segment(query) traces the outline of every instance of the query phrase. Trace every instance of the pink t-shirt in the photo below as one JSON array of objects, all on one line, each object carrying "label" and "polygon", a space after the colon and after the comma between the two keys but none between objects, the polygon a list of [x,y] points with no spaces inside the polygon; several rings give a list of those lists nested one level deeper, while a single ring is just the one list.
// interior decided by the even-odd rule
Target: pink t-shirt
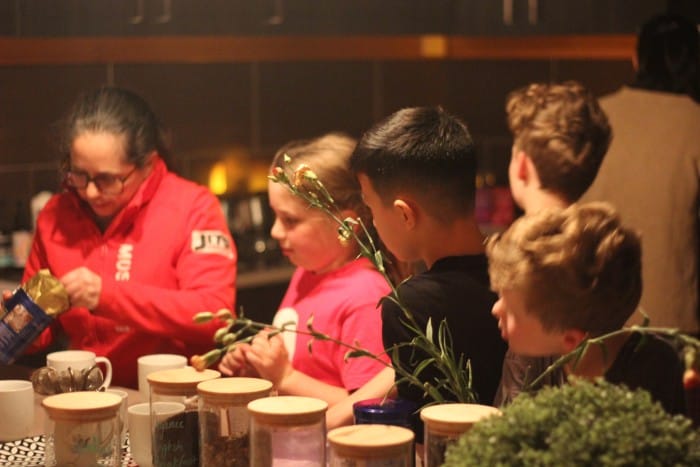
[{"label": "pink t-shirt", "polygon": [[[313,315],[313,328],[345,343],[353,344],[359,342],[360,346],[377,355],[383,352],[381,328],[381,310],[378,305],[381,298],[391,292],[388,284],[367,259],[362,258],[351,262],[336,270],[323,274],[317,274],[298,268],[294,274],[274,320],[275,325],[291,322],[297,323],[297,329],[306,331],[309,318]],[[351,390],[357,389],[386,366],[367,357],[344,359],[349,348],[327,341],[314,340],[310,353],[308,346],[311,336],[291,332],[282,334],[294,368],[325,383]],[[381,356],[384,361],[389,362],[389,357]]]}]

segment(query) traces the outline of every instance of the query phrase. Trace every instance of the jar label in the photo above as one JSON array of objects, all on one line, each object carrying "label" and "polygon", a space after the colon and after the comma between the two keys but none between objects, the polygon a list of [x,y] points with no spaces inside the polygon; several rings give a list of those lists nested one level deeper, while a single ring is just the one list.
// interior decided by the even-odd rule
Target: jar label
[{"label": "jar label", "polygon": [[197,466],[199,462],[199,423],[197,411],[190,411],[177,414],[160,422],[155,426],[153,448],[154,466],[159,467],[178,467]]},{"label": "jar label", "polygon": [[93,467],[97,465],[107,465],[115,459],[119,434],[116,430],[116,424],[114,418],[99,422],[58,421],[55,426],[53,436],[48,443],[53,447],[47,451],[47,465],[68,465],[78,467]]}]

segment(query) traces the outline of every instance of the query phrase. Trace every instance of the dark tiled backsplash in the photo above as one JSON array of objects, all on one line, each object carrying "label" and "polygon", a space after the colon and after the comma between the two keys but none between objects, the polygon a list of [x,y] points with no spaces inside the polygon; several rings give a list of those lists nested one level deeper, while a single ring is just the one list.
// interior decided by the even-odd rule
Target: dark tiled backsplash
[{"label": "dark tiled backsplash", "polygon": [[510,154],[510,138],[505,124],[504,105],[508,92],[532,81],[559,81],[577,78],[599,95],[612,91],[632,79],[632,68],[629,62],[610,60],[529,60],[523,61],[489,60],[460,61],[322,62],[208,64],[92,65],[21,67],[0,67],[0,199],[7,201],[0,217],[0,226],[14,222],[6,204],[18,200],[27,200],[40,190],[54,191],[59,187],[56,158],[51,130],[52,125],[79,92],[109,82],[133,89],[144,96],[171,131],[173,151],[179,171],[185,177],[206,185],[207,167],[234,148],[265,165],[277,148],[291,139],[311,137],[327,131],[344,131],[357,137],[376,120],[402,107],[421,105],[440,105],[465,119],[478,146],[482,170],[492,174],[497,185],[507,185],[506,171]]}]

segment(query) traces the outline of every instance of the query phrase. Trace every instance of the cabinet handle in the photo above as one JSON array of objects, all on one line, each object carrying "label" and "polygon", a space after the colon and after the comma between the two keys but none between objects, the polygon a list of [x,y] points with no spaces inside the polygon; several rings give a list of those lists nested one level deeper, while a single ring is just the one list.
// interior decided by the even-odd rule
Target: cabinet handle
[{"label": "cabinet handle", "polygon": [[129,22],[132,24],[140,24],[143,22],[144,18],[144,0],[136,0],[136,13],[134,16],[130,17]]},{"label": "cabinet handle", "polygon": [[528,20],[529,24],[534,25],[538,25],[538,0],[528,0]]},{"label": "cabinet handle", "polygon": [[170,22],[172,17],[171,13],[172,9],[172,0],[163,0],[163,13],[159,16],[155,18],[155,22],[159,24],[164,24]]},{"label": "cabinet handle", "polygon": [[273,14],[267,19],[266,23],[270,25],[281,25],[284,21],[285,17],[284,16],[284,0],[274,0]]},{"label": "cabinet handle", "polygon": [[503,24],[510,26],[513,25],[513,0],[502,0],[503,14]]}]

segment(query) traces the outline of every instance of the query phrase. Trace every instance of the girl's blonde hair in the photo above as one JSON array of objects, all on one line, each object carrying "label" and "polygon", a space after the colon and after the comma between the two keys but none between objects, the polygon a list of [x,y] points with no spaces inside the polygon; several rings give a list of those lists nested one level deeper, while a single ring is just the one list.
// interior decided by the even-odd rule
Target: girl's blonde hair
[{"label": "girl's blonde hair", "polygon": [[[302,164],[309,166],[322,182],[327,190],[333,198],[337,207],[342,210],[352,210],[360,218],[384,256],[390,261],[387,267],[391,280],[397,283],[404,279],[410,272],[410,268],[404,263],[399,263],[393,255],[384,248],[374,229],[371,212],[363,201],[359,182],[349,166],[350,157],[356,145],[356,140],[342,133],[334,132],[310,139],[293,141],[286,144],[278,150],[273,159],[271,166],[271,170],[279,167],[283,169],[289,179],[294,180],[294,170]],[[285,156],[291,159],[289,163],[284,162]]]}]

